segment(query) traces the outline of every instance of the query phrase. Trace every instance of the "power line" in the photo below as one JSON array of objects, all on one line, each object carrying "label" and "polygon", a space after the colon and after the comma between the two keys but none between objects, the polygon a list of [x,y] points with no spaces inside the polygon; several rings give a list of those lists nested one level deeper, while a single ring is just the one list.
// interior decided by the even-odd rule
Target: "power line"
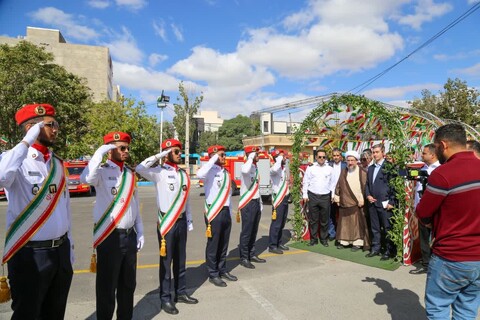
[{"label": "power line", "polygon": [[360,88],[354,93],[357,94],[362,91],[367,87],[398,65],[410,57],[414,54],[428,45],[434,41],[463,20],[480,8],[480,2],[478,2],[469,9],[449,24],[436,34],[430,38],[406,56],[391,66],[379,73],[373,77],[365,81],[359,85],[346,92],[350,93],[358,88]]}]

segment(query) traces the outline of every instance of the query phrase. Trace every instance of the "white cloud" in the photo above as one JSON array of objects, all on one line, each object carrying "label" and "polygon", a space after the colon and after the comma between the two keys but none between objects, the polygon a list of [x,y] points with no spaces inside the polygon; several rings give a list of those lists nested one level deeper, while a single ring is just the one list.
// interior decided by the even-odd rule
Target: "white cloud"
[{"label": "white cloud", "polygon": [[404,86],[399,86],[380,88],[375,88],[364,92],[364,95],[369,98],[378,100],[385,99],[393,99],[405,97],[407,94],[420,92],[424,89],[430,90],[430,91],[439,89],[443,88],[441,84],[431,83],[425,83],[421,84],[416,84]]},{"label": "white cloud", "polygon": [[178,91],[178,85],[180,80],[172,76],[165,73],[147,69],[137,65],[115,61],[113,61],[114,71],[114,83],[118,84],[123,87],[136,90],[152,90],[158,92],[162,90],[171,91]]},{"label": "white cloud", "polygon": [[119,6],[127,7],[128,8],[134,10],[138,10],[142,8],[147,5],[147,2],[144,0],[115,0],[115,3]]},{"label": "white cloud", "polygon": [[110,1],[106,0],[90,0],[86,3],[90,6],[94,8],[100,9],[104,9],[110,6]]},{"label": "white cloud", "polygon": [[467,58],[480,56],[480,49],[476,49],[478,50],[464,51],[457,52],[454,54],[436,54],[432,57],[436,60],[444,62],[448,61],[465,59]]},{"label": "white cloud", "polygon": [[440,17],[449,12],[453,9],[452,5],[446,2],[442,3],[435,3],[434,0],[419,0],[417,5],[414,8],[414,14],[404,15],[399,17],[398,21],[400,24],[407,25],[413,28],[413,29],[420,30],[423,23],[427,22],[431,22],[435,17]]},{"label": "white cloud", "polygon": [[480,76],[480,63],[478,63],[470,67],[459,69],[454,69],[453,72],[460,74],[469,76],[478,77]]},{"label": "white cloud", "polygon": [[168,57],[169,56],[160,54],[154,53],[149,56],[149,64],[151,67],[155,67],[157,64],[162,62],[168,59]]},{"label": "white cloud", "polygon": [[182,27],[177,26],[177,25],[173,23],[171,24],[172,32],[173,32],[175,37],[178,40],[176,41],[183,42],[184,40],[183,34],[181,28]]},{"label": "white cloud", "polygon": [[34,21],[38,21],[54,27],[60,29],[63,35],[70,38],[82,41],[89,41],[98,38],[99,34],[93,29],[81,24],[72,14],[68,14],[63,11],[53,7],[44,7],[30,13],[30,15]]},{"label": "white cloud", "polygon": [[153,26],[155,34],[159,36],[165,42],[169,41],[166,34],[165,23],[163,19],[160,19],[158,22],[156,21],[153,22]]},{"label": "white cloud", "polygon": [[113,58],[122,62],[132,63],[136,64],[140,63],[143,59],[144,54],[142,52],[137,46],[136,41],[127,28],[122,27],[122,34],[118,34],[114,35],[115,39],[108,43],[103,44],[109,48]]}]

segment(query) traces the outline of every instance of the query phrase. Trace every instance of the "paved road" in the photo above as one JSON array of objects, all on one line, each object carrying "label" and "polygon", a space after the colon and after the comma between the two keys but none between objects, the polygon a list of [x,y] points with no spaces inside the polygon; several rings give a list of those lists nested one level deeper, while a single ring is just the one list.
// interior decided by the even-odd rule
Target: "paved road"
[{"label": "paved road", "polygon": [[[227,288],[218,288],[209,283],[204,262],[205,238],[205,228],[201,212],[203,197],[199,196],[202,189],[194,188],[191,193],[191,203],[194,210],[194,230],[188,234],[187,261],[187,284],[191,293],[201,301],[198,305],[177,305],[180,315],[172,316],[160,311],[158,295],[158,273],[159,251],[156,235],[155,194],[153,187],[140,187],[141,209],[144,223],[146,243],[138,258],[138,268],[134,318],[139,319],[245,319],[394,319],[425,319],[423,297],[425,275],[412,276],[407,273],[413,267],[402,267],[393,272],[364,266],[313,253],[293,249],[282,255],[271,255],[266,249],[271,206],[265,206],[260,226],[257,247],[262,256],[268,260],[266,264],[257,264],[256,270],[248,270],[238,265],[238,244],[240,225],[235,222],[232,229],[228,267],[240,278],[238,282],[228,284]],[[72,197],[73,230],[76,252],[75,274],[69,296],[66,319],[96,319],[94,289],[95,275],[88,272],[92,250],[91,245],[92,212],[94,197]],[[11,317],[10,304],[0,304],[0,319],[7,319]],[[0,230],[4,230],[6,202],[0,200]],[[4,232],[0,232],[0,242],[4,243]],[[239,200],[236,195],[233,199],[235,208]]]}]

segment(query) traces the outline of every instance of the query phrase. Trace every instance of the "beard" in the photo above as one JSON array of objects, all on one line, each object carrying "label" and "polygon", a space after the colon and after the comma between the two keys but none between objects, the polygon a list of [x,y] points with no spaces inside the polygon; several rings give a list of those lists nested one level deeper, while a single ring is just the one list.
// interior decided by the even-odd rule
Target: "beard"
[{"label": "beard", "polygon": [[447,159],[445,155],[444,154],[444,150],[442,146],[438,146],[440,147],[436,148],[435,152],[437,156],[437,158],[440,164],[444,164],[445,163]]},{"label": "beard", "polygon": [[47,147],[51,147],[53,146],[55,141],[49,140],[44,137],[45,136],[39,135],[37,139],[40,143],[40,144],[45,146]]}]

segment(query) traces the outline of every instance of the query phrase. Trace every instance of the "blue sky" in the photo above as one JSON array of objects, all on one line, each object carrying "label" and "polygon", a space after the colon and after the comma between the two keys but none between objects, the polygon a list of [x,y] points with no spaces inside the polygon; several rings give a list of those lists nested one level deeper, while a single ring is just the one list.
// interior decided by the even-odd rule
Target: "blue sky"
[{"label": "blue sky", "polygon": [[[59,29],[69,43],[109,46],[113,62],[114,80],[125,96],[145,101],[151,114],[158,114],[155,102],[162,89],[171,97],[171,102],[176,101],[179,81],[183,80],[188,91],[193,95],[204,94],[203,110],[217,110],[225,120],[239,114],[247,115],[256,110],[329,93],[348,91],[399,61],[470,8],[479,4],[477,0],[444,1],[440,0],[315,0],[305,1],[283,0],[189,0],[180,1],[149,0],[0,0],[0,35],[12,37],[25,34],[27,26]],[[466,80],[469,86],[480,89],[480,9],[359,93],[371,98],[399,105],[420,96],[422,88],[437,93],[449,77]],[[173,116],[173,106],[169,105],[163,117],[169,121]],[[294,120],[300,120],[306,111],[295,113]]]}]

